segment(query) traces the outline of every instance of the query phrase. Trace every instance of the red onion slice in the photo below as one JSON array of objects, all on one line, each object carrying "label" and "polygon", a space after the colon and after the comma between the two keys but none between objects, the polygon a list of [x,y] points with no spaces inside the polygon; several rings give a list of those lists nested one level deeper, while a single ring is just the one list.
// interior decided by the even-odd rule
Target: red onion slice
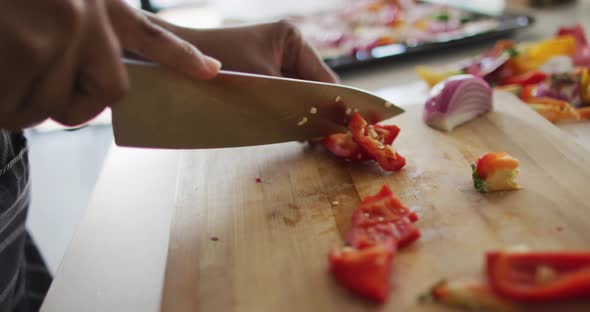
[{"label": "red onion slice", "polygon": [[425,123],[432,127],[445,131],[450,131],[460,125],[492,110],[492,90],[486,81],[478,77],[471,75],[455,75],[439,83],[432,88],[429,97],[424,107],[423,119]]}]

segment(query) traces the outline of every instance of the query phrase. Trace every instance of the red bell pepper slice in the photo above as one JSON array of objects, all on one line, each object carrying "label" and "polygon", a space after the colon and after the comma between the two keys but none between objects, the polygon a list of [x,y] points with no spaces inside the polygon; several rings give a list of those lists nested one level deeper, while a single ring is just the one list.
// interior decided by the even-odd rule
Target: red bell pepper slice
[{"label": "red bell pepper slice", "polygon": [[525,85],[527,86],[523,86],[523,87],[520,97],[522,100],[526,101],[534,96],[535,90],[536,92],[537,85]]},{"label": "red bell pepper slice", "polygon": [[528,72],[520,75],[509,77],[502,80],[502,85],[506,85],[517,84],[522,86],[539,84],[547,79],[548,75],[543,72],[539,71],[531,71],[533,72]]},{"label": "red bell pepper slice", "polygon": [[562,27],[558,29],[557,36],[573,36],[575,39],[577,44],[581,45],[585,45],[588,44],[585,33],[583,27],[579,24],[577,24],[571,27]]},{"label": "red bell pepper slice", "polygon": [[393,143],[399,134],[400,130],[399,126],[393,125],[380,125],[376,124],[378,125],[374,125],[374,129],[379,135],[383,137],[383,140],[384,144],[388,144],[389,145],[393,144]]},{"label": "red bell pepper slice", "polygon": [[576,50],[573,59],[575,65],[580,66],[586,67],[590,67],[590,44],[587,39],[585,33],[584,29],[579,23],[574,26],[570,27],[562,27],[557,31],[557,36],[570,36],[574,38],[576,43]]},{"label": "red bell pepper slice", "polygon": [[[338,133],[327,136],[322,141],[322,143],[326,149],[336,156],[351,160],[368,160],[373,159],[367,153],[359,144],[355,142],[350,132],[346,133]],[[384,144],[393,144],[400,131],[399,127],[394,125],[374,125],[374,130],[383,140]]]},{"label": "red bell pepper slice", "polygon": [[359,205],[352,218],[352,225],[371,225],[381,223],[388,221],[395,221],[407,217],[413,222],[418,221],[418,216],[402,204],[400,200],[396,197],[388,186],[384,185],[378,193],[372,196],[367,196]]},{"label": "red bell pepper slice", "polygon": [[352,219],[352,227],[348,234],[347,240],[350,245],[358,248],[383,243],[393,243],[401,248],[411,243],[420,237],[420,231],[412,224],[418,220],[418,216],[403,205],[393,193],[389,187],[383,186],[379,193],[373,196],[369,196],[364,199],[353,214]]},{"label": "red bell pepper slice", "polygon": [[391,144],[399,132],[399,127],[396,134],[390,132],[386,133],[382,130],[387,130],[384,126],[380,127],[372,126],[367,123],[358,112],[355,112],[349,123],[349,128],[353,137],[354,141],[358,143],[365,151],[369,155],[378,162],[383,169],[389,171],[397,171],[401,169],[405,166],[406,162],[405,158],[398,154],[393,148]]},{"label": "red bell pepper slice", "polygon": [[516,307],[513,301],[500,297],[493,292],[487,284],[469,281],[450,281],[442,280],[435,284],[427,293],[423,294],[418,298],[420,302],[424,303],[435,302],[443,304],[452,307],[462,308],[469,311],[514,311]]},{"label": "red bell pepper slice", "polygon": [[536,302],[542,302],[573,298],[590,298],[590,251],[581,251],[579,252],[533,252],[529,253],[511,252],[488,252],[486,259],[486,271],[489,282],[492,288],[497,294],[514,300]]},{"label": "red bell pepper slice", "polygon": [[[386,301],[390,291],[391,266],[394,254],[398,246],[404,246],[415,240],[421,235],[413,223],[418,220],[417,215],[404,206],[388,187],[384,185],[378,194],[366,197],[357,208],[352,218],[352,227],[348,234],[347,240],[351,247],[345,247],[341,249],[332,249],[329,255],[330,267],[337,280],[345,287],[363,296],[382,302]],[[386,140],[395,140],[394,135]]]},{"label": "red bell pepper slice", "polygon": [[369,227],[352,227],[348,232],[346,240],[349,245],[357,249],[361,249],[378,245],[383,245],[392,246],[396,250],[398,249],[397,240],[393,236],[388,233],[382,231],[378,231],[373,228]]},{"label": "red bell pepper slice", "polygon": [[344,247],[340,249],[332,249],[329,254],[329,262],[331,270],[336,279],[341,285],[350,290],[371,299],[381,302],[386,302],[390,292],[392,262],[395,250],[392,246],[384,244],[380,244],[362,249],[357,249],[349,247]]},{"label": "red bell pepper slice", "polygon": [[[324,147],[337,157],[353,160],[368,160],[373,159],[361,147],[361,146],[354,141],[350,132],[346,133],[339,133],[330,135],[321,140]],[[396,138],[400,131],[400,128],[394,125],[374,125],[376,131],[381,137],[382,135],[385,144],[392,144]]]},{"label": "red bell pepper slice", "polygon": [[[353,160],[376,160],[384,170],[393,171],[400,170],[405,164],[405,159],[393,150],[392,145],[400,132],[400,128],[394,125],[369,125],[357,112],[348,124],[351,131],[345,134],[341,133],[331,135],[326,137],[322,140],[322,144],[333,154],[338,157]],[[358,128],[354,128],[358,132],[356,136],[352,132],[351,125]]]},{"label": "red bell pepper slice", "polygon": [[353,139],[351,133],[336,133],[338,134],[333,134],[326,137],[322,140],[322,143],[326,149],[327,149],[333,154],[338,157],[353,160],[366,160],[370,158],[362,149]]},{"label": "red bell pepper slice", "polygon": [[420,232],[408,218],[404,218],[399,220],[386,222],[369,226],[357,226],[352,228],[348,233],[347,240],[352,247],[362,248],[379,244],[390,244],[398,248],[402,248],[409,245],[415,241],[420,237]]}]

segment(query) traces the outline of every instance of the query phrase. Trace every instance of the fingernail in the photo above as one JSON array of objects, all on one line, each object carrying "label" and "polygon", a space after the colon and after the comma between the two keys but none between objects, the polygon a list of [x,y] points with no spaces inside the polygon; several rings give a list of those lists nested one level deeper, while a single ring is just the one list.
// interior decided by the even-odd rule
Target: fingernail
[{"label": "fingernail", "polygon": [[212,58],[208,56],[205,56],[204,59],[205,65],[209,71],[210,72],[213,74],[217,74],[220,69],[222,65],[217,59]]}]

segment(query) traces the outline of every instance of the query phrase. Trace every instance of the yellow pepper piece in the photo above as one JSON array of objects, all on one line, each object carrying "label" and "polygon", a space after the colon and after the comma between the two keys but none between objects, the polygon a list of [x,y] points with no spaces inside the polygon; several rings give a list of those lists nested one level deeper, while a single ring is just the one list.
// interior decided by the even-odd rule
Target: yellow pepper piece
[{"label": "yellow pepper piece", "polygon": [[574,37],[570,36],[561,36],[541,41],[535,44],[524,44],[519,47],[520,54],[513,59],[520,72],[524,72],[536,70],[551,58],[560,55],[568,55],[572,56],[575,52],[576,44]]},{"label": "yellow pepper piece", "polygon": [[421,20],[416,21],[413,25],[416,29],[424,31],[427,30],[429,23],[429,21],[425,19],[421,19]]},{"label": "yellow pepper piece", "polygon": [[439,71],[431,70],[430,68],[423,66],[417,66],[416,71],[423,81],[424,80],[427,84],[431,88],[439,82],[444,80],[451,76],[461,74],[460,70],[447,68]]},{"label": "yellow pepper piece", "polygon": [[580,68],[580,84],[579,82],[580,90],[580,94],[582,101],[583,105],[590,105],[590,69],[588,68]]}]

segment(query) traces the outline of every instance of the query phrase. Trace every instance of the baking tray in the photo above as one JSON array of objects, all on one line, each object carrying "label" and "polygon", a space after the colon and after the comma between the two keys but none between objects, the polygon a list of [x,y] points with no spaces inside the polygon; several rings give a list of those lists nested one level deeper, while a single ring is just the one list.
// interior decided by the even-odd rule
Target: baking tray
[{"label": "baking tray", "polygon": [[357,67],[362,67],[371,63],[384,62],[402,58],[406,56],[437,51],[451,47],[456,47],[461,45],[470,43],[481,42],[495,38],[506,37],[519,30],[532,26],[535,22],[534,17],[529,15],[510,13],[505,13],[499,16],[488,16],[481,14],[481,17],[492,18],[498,21],[497,27],[477,33],[469,34],[449,35],[442,39],[433,41],[423,42],[415,44],[397,43],[375,47],[371,49],[357,51],[349,54],[331,58],[324,58],[325,62],[334,70],[340,70]]}]

